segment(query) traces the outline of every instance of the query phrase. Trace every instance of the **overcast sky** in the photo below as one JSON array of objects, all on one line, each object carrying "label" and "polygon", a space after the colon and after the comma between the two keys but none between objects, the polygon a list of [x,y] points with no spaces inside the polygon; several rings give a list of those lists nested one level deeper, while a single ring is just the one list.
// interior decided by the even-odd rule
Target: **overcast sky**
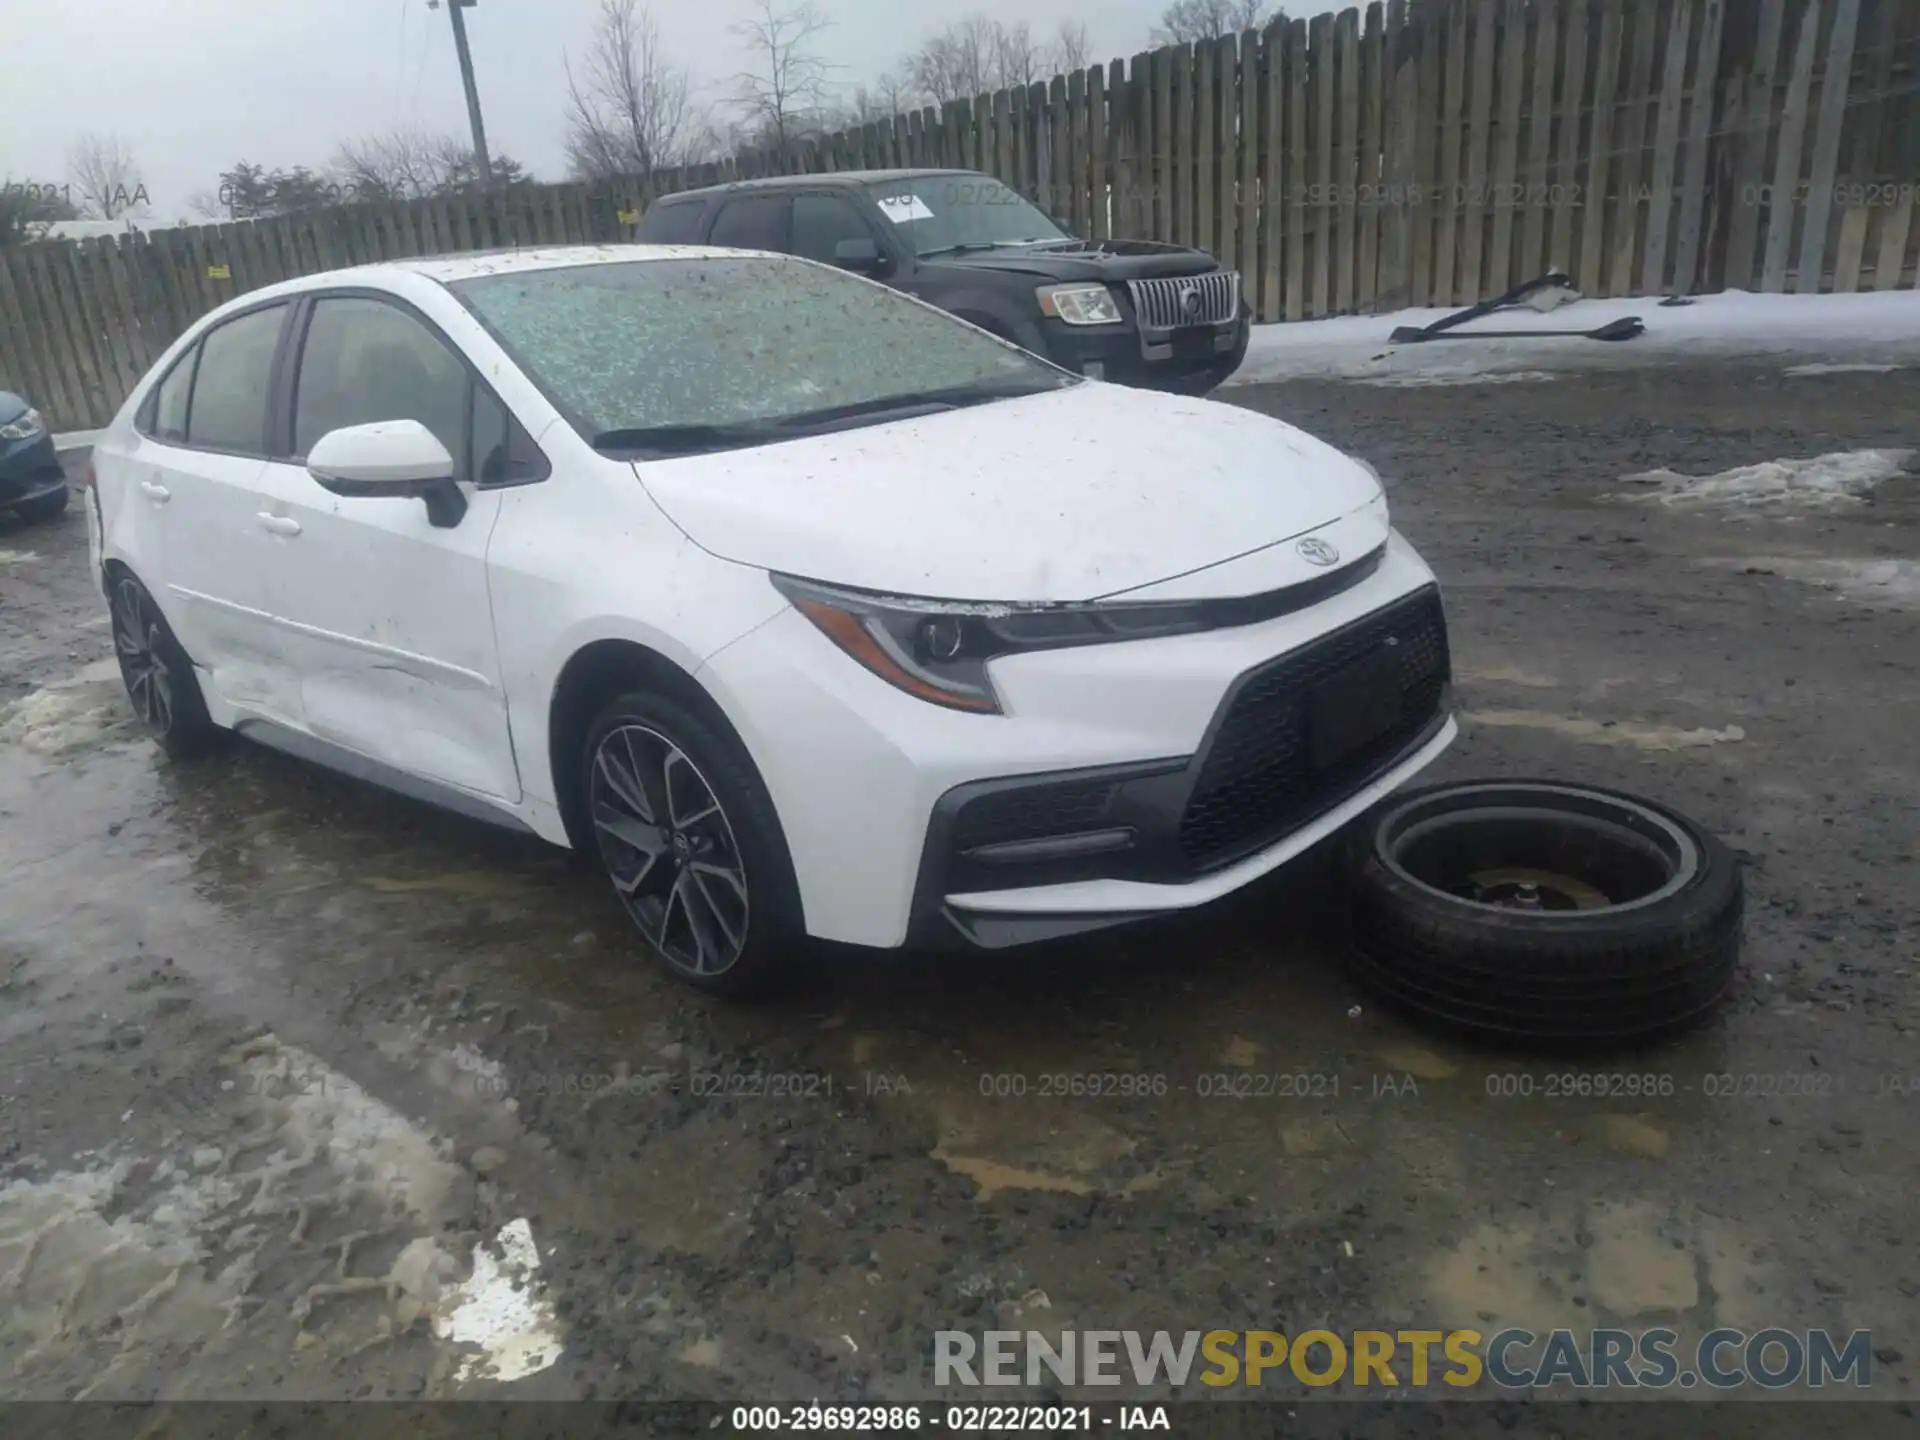
[{"label": "overcast sky", "polygon": [[[326,165],[341,140],[406,125],[463,134],[467,124],[446,9],[427,10],[426,0],[142,0],[61,0],[29,7],[25,0],[0,0],[5,40],[0,70],[0,181],[65,182],[69,147],[82,131],[117,132],[129,144],[142,171],[157,219],[185,218],[188,195],[217,188],[217,175],[242,159],[267,166]],[[584,53],[599,0],[482,0],[466,13],[490,147],[520,160],[542,178],[558,179],[562,170],[564,60]],[[930,34],[971,13],[1027,24],[1041,37],[1069,18],[1084,23],[1099,61],[1145,49],[1164,0],[941,0],[919,5],[894,0],[815,0],[832,23],[819,44],[846,88],[874,77]],[[748,17],[750,0],[653,0],[652,11],[670,50],[692,71],[707,100],[729,101],[744,57],[730,26]],[[1292,11],[1330,8],[1321,0]]]}]

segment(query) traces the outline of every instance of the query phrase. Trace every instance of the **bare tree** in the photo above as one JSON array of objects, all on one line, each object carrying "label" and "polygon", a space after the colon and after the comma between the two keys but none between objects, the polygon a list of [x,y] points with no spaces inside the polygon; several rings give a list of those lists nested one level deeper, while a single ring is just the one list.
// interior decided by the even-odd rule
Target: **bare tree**
[{"label": "bare tree", "polygon": [[[330,184],[335,200],[379,202],[412,200],[472,187],[481,179],[470,142],[456,135],[400,127],[339,145],[332,166],[334,177]],[[508,155],[494,154],[490,166],[494,182],[504,187],[527,179],[522,166]]]},{"label": "bare tree", "polygon": [[693,107],[689,72],[667,60],[653,15],[636,0],[601,0],[601,13],[579,76],[568,63],[567,150],[571,171],[584,179],[629,175],[648,178],[656,171],[685,163],[704,123]]},{"label": "bare tree", "polygon": [[849,114],[853,123],[862,124],[891,118],[917,108],[921,102],[921,93],[911,79],[892,71],[884,72],[869,84],[855,87]]},{"label": "bare tree", "polygon": [[830,23],[806,0],[783,9],[775,0],[757,0],[753,18],[732,27],[745,43],[750,65],[737,76],[739,101],[746,115],[745,131],[776,151],[783,164],[791,159],[796,143],[817,127],[826,103],[828,63],[818,55],[814,42]]},{"label": "bare tree", "polygon": [[[1152,34],[1158,44],[1192,43],[1214,39],[1260,26],[1266,19],[1267,0],[1173,0],[1162,13],[1159,27]],[[1283,12],[1276,12],[1275,18],[1281,18]]]},{"label": "bare tree", "polygon": [[1062,21],[1049,48],[1050,67],[1057,73],[1086,70],[1094,63],[1087,29],[1083,22]]},{"label": "bare tree", "polygon": [[83,134],[70,149],[68,164],[70,178],[80,197],[79,203],[86,218],[110,220],[141,211],[148,202],[139,167],[126,143],[118,135]]}]

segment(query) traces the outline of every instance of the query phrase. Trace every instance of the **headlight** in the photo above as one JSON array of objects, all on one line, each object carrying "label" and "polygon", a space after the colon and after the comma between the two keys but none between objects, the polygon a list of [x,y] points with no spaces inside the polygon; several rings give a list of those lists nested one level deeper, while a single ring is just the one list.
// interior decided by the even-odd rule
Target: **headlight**
[{"label": "headlight", "polygon": [[40,434],[45,428],[44,419],[38,410],[29,408],[24,413],[5,425],[0,425],[0,437],[9,440],[22,440],[32,438]]},{"label": "headlight", "polygon": [[989,660],[1008,654],[1187,633],[1216,627],[1221,620],[1206,603],[1170,602],[1127,604],[968,604],[869,594],[774,574],[772,583],[833,643],[856,662],[895,687],[929,702],[974,713],[1002,713],[986,669]]},{"label": "headlight", "polygon": [[1123,317],[1111,294],[1102,283],[1038,287],[1036,295],[1043,314],[1077,326],[1122,323]]}]

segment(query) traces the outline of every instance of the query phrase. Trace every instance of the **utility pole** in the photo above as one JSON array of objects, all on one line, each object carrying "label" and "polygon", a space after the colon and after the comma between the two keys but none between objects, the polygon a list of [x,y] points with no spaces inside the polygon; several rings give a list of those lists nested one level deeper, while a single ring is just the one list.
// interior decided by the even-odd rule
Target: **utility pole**
[{"label": "utility pole", "polygon": [[[462,11],[475,5],[478,0],[447,0],[458,59],[461,70],[472,135],[475,162],[478,168],[483,187],[491,187],[493,177],[479,99]],[[440,0],[428,0],[429,8],[437,8]]]}]

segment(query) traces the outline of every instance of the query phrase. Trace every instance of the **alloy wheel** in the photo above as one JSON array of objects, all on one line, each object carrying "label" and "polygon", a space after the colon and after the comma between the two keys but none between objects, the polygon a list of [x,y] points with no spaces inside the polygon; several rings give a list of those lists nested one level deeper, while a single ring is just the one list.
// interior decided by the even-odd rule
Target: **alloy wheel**
[{"label": "alloy wheel", "polygon": [[174,727],[174,682],[164,654],[164,628],[136,581],[124,578],[116,588],[112,606],[113,637],[117,657],[130,700],[143,725],[157,738],[165,738]]},{"label": "alloy wheel", "polygon": [[747,938],[750,907],[744,867],[729,819],[703,774],[673,740],[641,724],[621,724],[606,733],[593,754],[589,790],[590,811],[603,861],[620,899],[648,942],[675,968],[707,977],[722,975],[736,963]]}]

